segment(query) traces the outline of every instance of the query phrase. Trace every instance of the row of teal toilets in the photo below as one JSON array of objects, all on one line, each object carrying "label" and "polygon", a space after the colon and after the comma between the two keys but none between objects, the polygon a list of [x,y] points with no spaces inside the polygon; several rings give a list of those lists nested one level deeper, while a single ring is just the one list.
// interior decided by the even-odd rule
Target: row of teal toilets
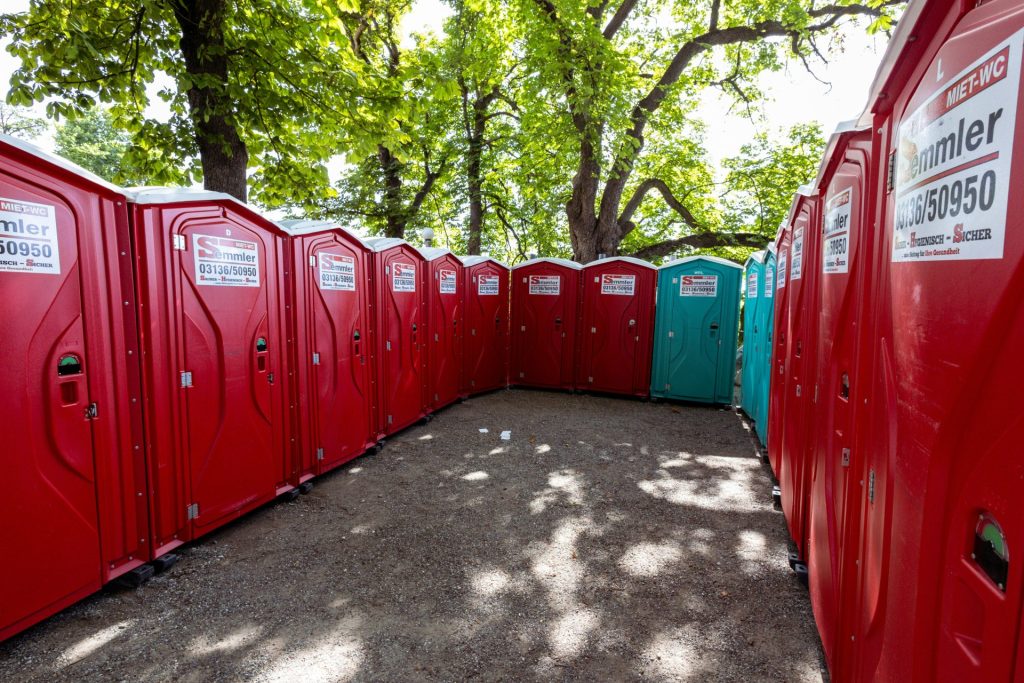
[{"label": "row of teal toilets", "polygon": [[754,253],[748,258],[744,269],[745,277],[743,323],[744,332],[741,377],[741,394],[740,407],[754,423],[755,431],[762,444],[767,444],[769,392],[771,376],[771,355],[773,342],[774,296],[777,281],[776,254],[771,245],[767,250]]}]

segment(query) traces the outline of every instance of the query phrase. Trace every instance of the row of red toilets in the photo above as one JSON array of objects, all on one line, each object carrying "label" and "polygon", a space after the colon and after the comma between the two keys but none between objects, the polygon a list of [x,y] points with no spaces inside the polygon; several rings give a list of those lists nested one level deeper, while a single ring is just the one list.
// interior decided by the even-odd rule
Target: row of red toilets
[{"label": "row of red toilets", "polygon": [[[276,498],[310,490],[312,479],[380,445],[384,439],[464,397],[514,385],[649,395],[656,271],[650,264],[610,258],[595,265],[595,279],[606,266],[642,274],[638,296],[605,297],[617,310],[581,305],[582,266],[558,259],[536,259],[513,270],[488,257],[457,257],[444,248],[416,248],[397,238],[360,239],[335,224],[297,220],[277,224],[225,194],[164,188],[124,190],[12,137],[0,139],[0,266],[4,289],[0,304],[0,361],[8,404],[0,419],[7,441],[1,464],[8,493],[2,498],[2,547],[16,550],[17,560],[0,563],[0,641],[116,580],[139,583],[176,560],[175,549]],[[606,335],[575,336],[577,326],[597,326],[595,315],[629,319],[628,343],[616,349]],[[518,289],[535,294],[536,305],[509,306]]]},{"label": "row of red toilets", "polygon": [[808,579],[812,609],[833,681],[1024,681],[1024,414],[1020,407],[1024,335],[1024,100],[1021,96],[1024,7],[1018,0],[969,1],[924,0],[910,3],[891,40],[862,115],[832,135],[815,182],[801,190],[778,234],[767,448],[794,549],[790,562]]}]

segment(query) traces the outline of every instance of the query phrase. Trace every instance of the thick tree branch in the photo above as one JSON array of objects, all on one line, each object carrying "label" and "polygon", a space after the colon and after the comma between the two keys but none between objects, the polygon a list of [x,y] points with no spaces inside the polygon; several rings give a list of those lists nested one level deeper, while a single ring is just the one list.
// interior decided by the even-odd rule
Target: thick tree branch
[{"label": "thick tree branch", "polygon": [[662,258],[674,253],[684,247],[700,249],[718,247],[745,247],[762,248],[766,246],[769,239],[761,235],[750,233],[731,233],[700,232],[684,237],[663,241],[640,248],[628,256],[648,260]]},{"label": "thick tree branch", "polygon": [[694,229],[702,230],[703,226],[683,204],[676,198],[667,184],[662,179],[652,178],[642,182],[637,188],[618,219],[619,225],[623,226],[630,222],[633,215],[642,203],[647,194],[652,190],[657,190],[662,196],[669,207],[682,217],[685,222]]},{"label": "thick tree branch", "polygon": [[602,32],[605,39],[611,40],[622,26],[629,15],[638,3],[638,0],[623,0],[621,4]]}]

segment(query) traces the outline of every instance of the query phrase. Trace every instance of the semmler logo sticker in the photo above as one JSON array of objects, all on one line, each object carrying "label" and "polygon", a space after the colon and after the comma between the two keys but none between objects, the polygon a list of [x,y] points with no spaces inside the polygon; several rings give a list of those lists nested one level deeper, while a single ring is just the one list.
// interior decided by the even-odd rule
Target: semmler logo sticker
[{"label": "semmler logo sticker", "polygon": [[441,269],[439,272],[439,292],[442,294],[457,294],[457,276],[456,271]]},{"label": "semmler logo sticker", "polygon": [[59,245],[54,206],[38,204],[0,197],[0,272],[60,274]]},{"label": "semmler logo sticker", "polygon": [[561,277],[558,275],[531,275],[529,278],[529,295],[560,295],[560,285]]},{"label": "semmler logo sticker", "polygon": [[718,275],[691,274],[680,276],[680,296],[687,297],[716,297],[717,293]]},{"label": "semmler logo sticker", "polygon": [[196,285],[212,286],[260,287],[259,261],[259,251],[257,243],[226,237],[192,233]]},{"label": "semmler logo sticker", "polygon": [[396,292],[416,292],[416,269],[414,264],[394,263],[392,266],[392,289]]},{"label": "semmler logo sticker", "polygon": [[843,274],[849,271],[849,241],[851,229],[851,209],[853,202],[853,188],[846,188],[829,197],[826,202],[823,230],[822,257],[822,273],[827,274]]},{"label": "semmler logo sticker", "polygon": [[978,57],[972,64],[936,89],[917,109],[899,124],[896,154],[894,229],[891,258],[895,262],[999,259],[1003,257],[1020,80],[1024,31],[1020,31]]},{"label": "semmler logo sticker", "polygon": [[346,291],[356,291],[354,259],[353,257],[326,252],[319,252],[319,285],[321,290]]},{"label": "semmler logo sticker", "polygon": [[492,274],[482,274],[478,276],[477,286],[478,290],[478,295],[491,296],[499,295],[500,283],[498,275]]},{"label": "semmler logo sticker", "polygon": [[635,275],[629,274],[605,274],[601,276],[601,294],[631,296],[635,294]]}]

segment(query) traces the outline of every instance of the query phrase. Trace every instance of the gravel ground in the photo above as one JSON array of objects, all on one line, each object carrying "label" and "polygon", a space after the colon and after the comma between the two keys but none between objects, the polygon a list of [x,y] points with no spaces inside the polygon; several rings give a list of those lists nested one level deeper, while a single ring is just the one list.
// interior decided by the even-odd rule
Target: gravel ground
[{"label": "gravel ground", "polygon": [[[314,491],[294,502],[271,505],[184,549],[180,564],[138,589],[110,588],[0,645],[0,681],[113,680],[326,680],[624,680],[821,681],[819,647],[806,594],[786,563],[787,538],[782,516],[771,508],[769,478],[738,415],[726,410],[519,390],[494,393],[456,406],[390,440],[380,455],[361,458],[317,481]],[[501,430],[511,430],[511,441],[500,440]]]}]

